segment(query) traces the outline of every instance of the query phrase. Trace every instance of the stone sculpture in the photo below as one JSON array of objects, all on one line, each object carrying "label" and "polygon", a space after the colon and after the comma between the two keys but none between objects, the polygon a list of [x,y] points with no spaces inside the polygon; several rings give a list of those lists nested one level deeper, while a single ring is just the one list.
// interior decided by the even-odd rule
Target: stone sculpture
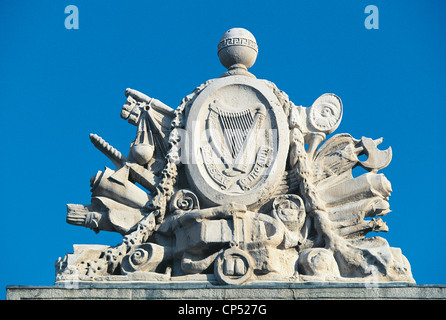
[{"label": "stone sculpture", "polygon": [[[123,242],[115,246],[75,245],[73,253],[59,259],[56,264],[56,281],[209,281],[222,284],[237,285],[255,281],[285,281],[414,282],[409,263],[398,248],[393,248],[381,237],[365,237],[370,231],[385,232],[389,230],[381,218],[390,212],[388,202],[392,184],[378,171],[390,164],[392,149],[381,150],[377,147],[383,139],[354,138],[348,134],[337,134],[326,140],[326,136],[334,132],[340,124],[343,108],[340,98],[330,93],[322,95],[309,107],[295,105],[274,83],[258,79],[248,70],[256,60],[258,49],[254,36],[246,29],[234,28],[225,32],[218,45],[218,55],[221,62],[228,70],[218,78],[207,81],[183,99],[176,110],[131,88],[124,91],[127,99],[120,116],[138,128],[127,158],[96,134],[90,135],[91,142],[113,162],[115,169],[106,168],[91,178],[92,197],[90,205],[67,204],[67,222],[74,225],[120,233],[123,237]],[[368,171],[355,178],[351,170],[359,165]],[[361,161],[358,157],[364,153],[368,159]]]}]

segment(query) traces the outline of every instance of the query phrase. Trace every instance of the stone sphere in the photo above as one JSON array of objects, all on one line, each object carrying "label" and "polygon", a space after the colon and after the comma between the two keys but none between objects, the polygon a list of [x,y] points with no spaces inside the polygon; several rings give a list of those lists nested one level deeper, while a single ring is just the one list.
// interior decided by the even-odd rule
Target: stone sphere
[{"label": "stone sphere", "polygon": [[147,164],[152,158],[154,153],[154,148],[152,145],[146,144],[134,144],[131,149],[131,153],[133,157],[138,164],[143,165]]},{"label": "stone sphere", "polygon": [[258,53],[258,47],[255,39],[251,32],[242,28],[232,28],[223,34],[218,45],[218,56],[222,65],[229,69],[231,67],[235,65],[242,65],[248,69],[254,64]]}]

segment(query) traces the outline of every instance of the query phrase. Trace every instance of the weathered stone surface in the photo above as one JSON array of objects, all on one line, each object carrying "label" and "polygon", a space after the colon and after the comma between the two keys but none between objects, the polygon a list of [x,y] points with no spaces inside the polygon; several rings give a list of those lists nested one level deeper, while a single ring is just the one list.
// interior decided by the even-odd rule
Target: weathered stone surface
[{"label": "weathered stone surface", "polygon": [[406,300],[410,299],[423,300],[446,299],[446,285],[419,285],[403,283],[374,284],[354,283],[347,284],[331,283],[263,283],[257,283],[243,286],[219,285],[207,283],[177,283],[173,282],[165,283],[132,282],[120,283],[100,283],[96,282],[67,286],[59,285],[46,287],[30,286],[7,286],[7,299],[12,300],[38,299],[45,300],[73,299],[92,300],[112,299],[117,300],[164,300],[169,299],[214,300],[319,300],[327,299],[332,300],[374,300]]},{"label": "weathered stone surface", "polygon": [[[91,228],[96,232],[103,230],[122,233],[123,242],[116,246],[75,246],[72,252],[56,262],[56,283],[102,281],[113,283],[116,276],[123,281],[157,281],[157,286],[197,275],[200,282],[212,284],[208,294],[236,296],[245,289],[218,288],[214,284],[239,286],[271,281],[278,286],[277,297],[293,297],[306,288],[298,283],[314,282],[365,283],[414,282],[409,263],[400,250],[392,247],[381,237],[366,237],[369,232],[385,232],[389,229],[381,218],[390,212],[388,200],[392,190],[390,182],[380,171],[390,164],[392,149],[382,150],[377,147],[383,140],[364,137],[357,139],[348,134],[336,134],[327,139],[338,127],[342,119],[343,105],[339,97],[331,93],[323,94],[309,107],[296,105],[272,82],[257,78],[248,70],[256,60],[258,49],[254,36],[246,29],[236,28],[225,32],[218,46],[218,56],[228,71],[218,77],[205,82],[184,98],[176,110],[132,88],[125,91],[127,99],[120,116],[138,128],[127,158],[96,134],[90,135],[91,142],[115,164],[115,169],[106,168],[91,179],[92,199],[89,205],[67,205],[67,223]],[[373,297],[373,288],[344,285],[360,296]],[[145,291],[121,287],[123,297],[149,294]],[[368,172],[353,178],[352,169],[359,166]],[[379,287],[383,295],[393,291],[393,287]],[[330,297],[330,288],[324,288],[322,297]],[[418,287],[407,286],[411,296]],[[193,293],[201,297],[204,286]],[[339,287],[335,296],[342,296],[344,291]],[[313,296],[318,291],[309,291],[303,295]],[[173,294],[169,289],[159,294]],[[275,295],[272,290],[264,293]]]}]

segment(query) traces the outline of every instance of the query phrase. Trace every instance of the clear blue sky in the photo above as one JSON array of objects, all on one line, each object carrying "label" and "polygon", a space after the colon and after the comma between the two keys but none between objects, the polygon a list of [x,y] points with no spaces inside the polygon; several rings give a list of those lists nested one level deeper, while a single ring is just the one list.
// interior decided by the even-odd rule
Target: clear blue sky
[{"label": "clear blue sky", "polygon": [[[0,4],[0,91],[2,152],[1,161],[0,223],[1,229],[0,298],[4,298],[6,285],[52,285],[54,281],[54,264],[57,258],[71,252],[73,244],[119,244],[122,238],[118,234],[103,232],[96,234],[89,229],[68,225],[65,221],[67,203],[90,204],[90,177],[112,163],[89,143],[89,133],[97,133],[126,155],[137,129],[120,118],[120,110],[125,101],[124,90],[129,87],[157,98],[173,108],[198,85],[225,72],[217,57],[217,44],[222,34],[231,27],[243,27],[255,34],[259,47],[259,57],[251,70],[257,77],[270,80],[287,93],[296,105],[310,106],[322,93],[333,92],[342,98],[345,114],[337,133],[347,132],[356,137],[385,138],[381,148],[393,147],[393,161],[383,172],[392,183],[393,191],[390,201],[392,212],[384,218],[390,229],[388,233],[376,234],[385,237],[393,247],[400,247],[410,262],[415,280],[420,284],[446,284],[445,213],[444,205],[446,176],[443,163],[446,158],[444,134],[446,111],[446,18],[446,7],[444,1],[391,1],[387,0],[313,1],[90,1],[83,0],[45,1],[3,0]],[[66,15],[63,10],[71,3],[79,8],[79,30],[67,30],[64,25]],[[379,8],[379,29],[369,30],[364,27],[365,7],[371,4]]]}]

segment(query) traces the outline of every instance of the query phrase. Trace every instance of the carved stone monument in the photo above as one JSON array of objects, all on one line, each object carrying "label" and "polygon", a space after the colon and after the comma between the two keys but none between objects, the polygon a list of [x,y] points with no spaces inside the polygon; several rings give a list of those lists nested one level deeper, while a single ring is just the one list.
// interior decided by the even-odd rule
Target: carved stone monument
[{"label": "carved stone monument", "polygon": [[[366,237],[370,232],[387,232],[388,228],[381,218],[390,212],[388,202],[392,185],[380,171],[390,164],[392,156],[391,148],[384,150],[377,148],[383,139],[358,138],[342,133],[325,138],[338,128],[342,118],[343,106],[340,98],[332,93],[323,94],[309,107],[294,104],[274,83],[256,78],[248,69],[255,63],[258,47],[254,36],[246,29],[234,28],[224,33],[218,45],[218,57],[228,71],[219,77],[205,82],[184,98],[176,109],[133,89],[125,90],[127,100],[121,111],[121,117],[136,127],[136,136],[126,157],[95,133],[90,135],[91,142],[112,161],[116,168],[106,168],[91,178],[91,205],[67,204],[67,223],[92,229],[96,233],[102,230],[121,233],[123,242],[115,246],[75,245],[74,251],[56,261],[56,283],[71,282],[143,281],[154,282],[191,281],[225,285],[242,285],[265,281],[292,282],[340,282],[349,283],[414,282],[409,263],[399,249],[391,247],[384,238],[376,236]],[[352,169],[359,166],[368,171],[357,177],[353,176]],[[365,153],[366,159],[357,158]]]}]

